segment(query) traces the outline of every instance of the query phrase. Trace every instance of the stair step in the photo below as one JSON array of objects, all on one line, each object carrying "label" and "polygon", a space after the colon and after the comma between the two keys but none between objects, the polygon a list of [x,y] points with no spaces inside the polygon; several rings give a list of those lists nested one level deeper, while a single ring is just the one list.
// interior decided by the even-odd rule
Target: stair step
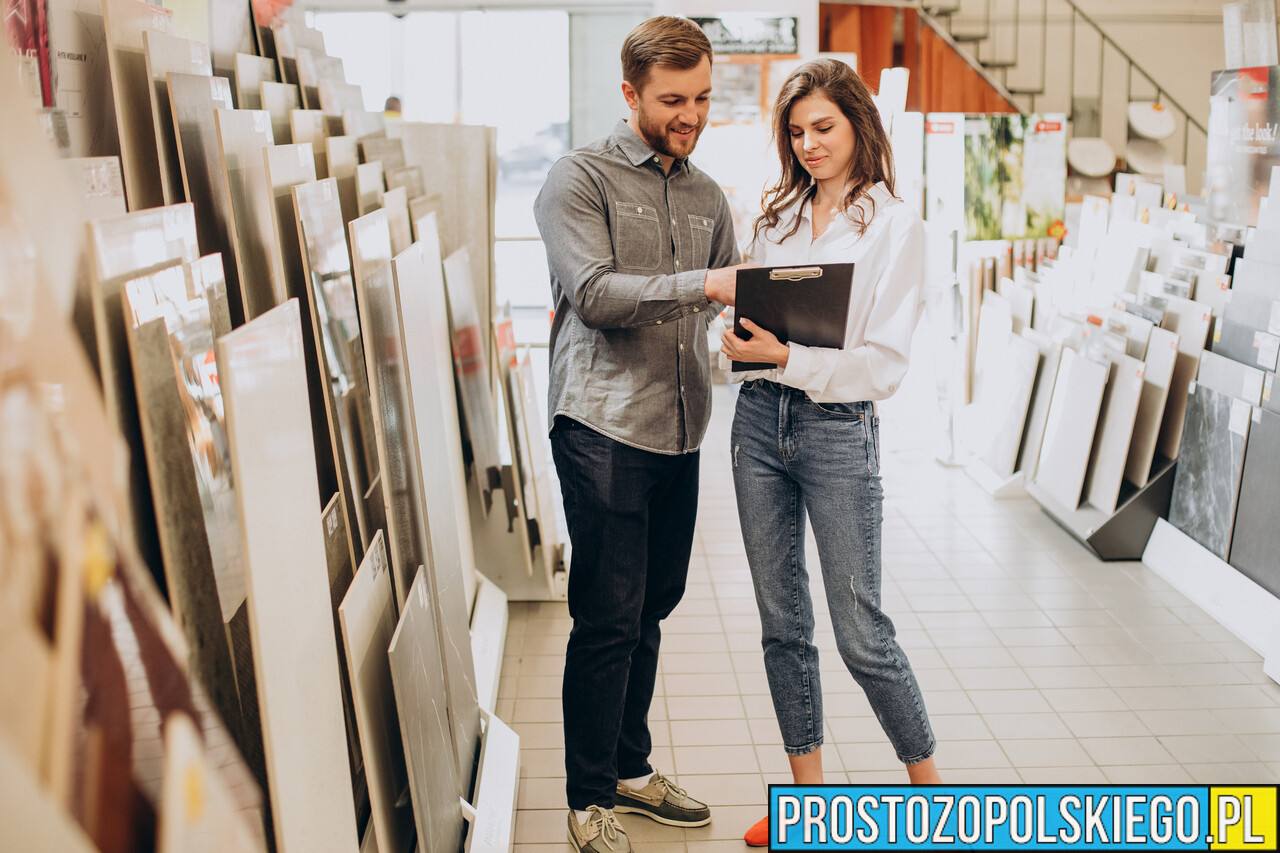
[{"label": "stair step", "polygon": [[988,37],[988,33],[951,33],[950,36],[952,40],[958,43],[972,42],[973,43],[985,41]]},{"label": "stair step", "polygon": [[1029,87],[1023,87],[1009,86],[1005,89],[1012,95],[1028,95],[1039,96],[1045,94],[1045,89],[1042,87],[1037,88]]},{"label": "stair step", "polygon": [[1002,69],[1015,67],[1018,64],[1016,60],[980,60],[980,63],[985,67],[989,69]]}]

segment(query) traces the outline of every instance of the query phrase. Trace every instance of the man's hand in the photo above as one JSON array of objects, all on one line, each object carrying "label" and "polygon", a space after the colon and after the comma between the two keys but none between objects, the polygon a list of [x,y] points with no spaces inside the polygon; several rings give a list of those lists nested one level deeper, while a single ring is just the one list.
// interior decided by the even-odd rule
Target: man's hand
[{"label": "man's hand", "polygon": [[719,302],[731,307],[735,304],[736,292],[736,274],[738,270],[756,268],[751,264],[740,264],[712,270],[708,270],[705,282],[705,292],[709,302]]},{"label": "man's hand", "polygon": [[738,337],[730,330],[725,332],[721,340],[721,352],[733,361],[769,363],[776,364],[779,370],[786,368],[789,358],[789,347],[781,343],[774,334],[762,328],[745,318],[740,318],[741,325],[752,335],[751,340],[744,340]]}]

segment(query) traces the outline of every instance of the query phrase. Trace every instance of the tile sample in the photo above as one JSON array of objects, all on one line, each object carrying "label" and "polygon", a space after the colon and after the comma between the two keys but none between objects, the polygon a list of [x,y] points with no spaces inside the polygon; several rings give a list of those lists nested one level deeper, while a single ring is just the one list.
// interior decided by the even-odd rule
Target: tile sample
[{"label": "tile sample", "polygon": [[229,304],[233,325],[241,325],[245,318],[237,265],[234,261],[236,249],[232,229],[233,213],[226,201],[229,197],[219,147],[215,115],[217,109],[233,109],[229,82],[225,78],[171,73],[168,77],[170,103],[176,132],[186,198],[202,200],[195,210],[201,254],[222,253],[226,268]]},{"label": "tile sample", "polygon": [[1270,411],[1258,412],[1250,426],[1235,523],[1230,548],[1230,564],[1275,596],[1280,597],[1280,564],[1275,556],[1280,553],[1280,525],[1276,524],[1276,507],[1280,505],[1280,415]]},{"label": "tile sample", "polygon": [[322,179],[329,177],[328,159],[325,141],[329,135],[328,120],[319,110],[293,110],[290,114],[291,133],[294,144],[311,143],[315,160],[316,179]]},{"label": "tile sample", "polygon": [[357,201],[359,215],[363,216],[381,207],[381,195],[386,191],[383,169],[381,162],[376,161],[371,163],[361,163],[355,169]]},{"label": "tile sample", "polygon": [[455,371],[461,395],[461,410],[466,428],[464,439],[470,443],[475,471],[486,509],[491,501],[491,492],[499,487],[501,466],[496,409],[490,388],[489,371],[484,342],[488,336],[483,329],[474,296],[473,276],[468,250],[464,247],[445,259],[443,266],[449,308]]},{"label": "tile sample", "polygon": [[1277,368],[1280,357],[1280,336],[1225,319],[1219,319],[1215,324],[1213,336],[1212,351],[1238,362],[1258,367],[1264,370],[1274,372]]},{"label": "tile sample", "polygon": [[[392,261],[400,313],[400,339],[403,343],[413,414],[414,438],[410,445],[416,449],[422,478],[432,569],[428,582],[445,645],[445,670],[449,686],[450,711],[459,756],[468,757],[461,770],[469,771],[479,729],[479,709],[468,623],[477,579],[475,556],[464,476],[444,290],[438,244],[432,220],[424,220],[424,238]],[[463,771],[461,794],[465,796],[470,786],[470,775]]]},{"label": "tile sample", "polygon": [[992,386],[989,390],[992,403],[987,428],[994,432],[990,442],[981,455],[982,460],[1000,477],[1011,477],[1015,471],[1035,382],[1042,361],[1039,346],[1022,336],[1010,333],[1007,337],[1003,355],[985,378]]},{"label": "tile sample", "polygon": [[424,569],[419,568],[388,650],[397,708],[404,710],[399,715],[399,725],[404,748],[419,849],[424,853],[456,853],[461,844],[464,829],[458,771],[447,701],[447,689],[441,665],[441,645]]},{"label": "tile sample", "polygon": [[402,169],[406,167],[403,145],[401,139],[375,138],[361,139],[360,145],[362,162],[369,163],[381,161],[384,172]]},{"label": "tile sample", "polygon": [[1246,403],[1193,382],[1188,398],[1182,451],[1176,469],[1168,521],[1222,560],[1228,559],[1251,418],[1251,407]]},{"label": "tile sample", "polygon": [[1137,414],[1144,388],[1145,363],[1129,356],[1113,356],[1085,482],[1085,499],[1096,508],[1107,514],[1114,513],[1117,506],[1124,472],[1134,432]]},{"label": "tile sample", "polygon": [[[438,192],[415,197],[411,195],[409,199],[410,218],[413,231],[414,241],[422,239],[419,229],[419,221],[423,219],[429,214],[435,214],[438,228],[442,227],[445,220],[443,198]],[[439,231],[438,238],[441,246],[450,245],[449,236]]]},{"label": "tile sample", "polygon": [[[272,196],[273,269],[277,280],[272,289],[281,289],[286,298],[298,298],[300,304],[307,303],[308,280],[302,253],[292,194],[292,187],[315,181],[314,164],[308,145],[270,146],[263,151],[267,180]],[[321,501],[339,490],[333,452],[330,447],[324,388],[310,327],[310,316],[308,312],[303,315],[304,345],[307,356],[308,381]],[[351,552],[354,566],[354,548]]]},{"label": "tile sample", "polygon": [[517,369],[512,373],[523,401],[524,427],[526,431],[526,444],[530,452],[530,467],[532,468],[540,542],[548,584],[551,588],[558,554],[562,551],[557,511],[550,473],[550,462],[546,444],[545,420],[539,416],[546,404],[539,402],[530,352],[527,346],[521,355]]},{"label": "tile sample", "polygon": [[171,72],[211,77],[212,69],[208,48],[202,43],[160,33],[144,31],[142,35],[147,75],[151,85],[151,102],[155,136],[157,143],[158,162],[165,205],[186,201],[182,180],[181,168],[167,87],[167,74]]},{"label": "tile sample", "polygon": [[237,108],[254,110],[263,109],[260,84],[267,82],[276,82],[276,65],[268,58],[248,54],[236,53],[234,61],[234,72],[233,77],[235,98]]},{"label": "tile sample", "polygon": [[361,215],[357,191],[356,172],[358,164],[357,141],[353,136],[330,136],[325,139],[329,176],[336,180],[340,199],[343,222],[349,222]]},{"label": "tile sample", "polygon": [[218,355],[243,537],[250,623],[277,848],[281,851],[352,851],[358,843],[342,716],[336,644],[333,635],[321,515],[314,497],[317,489],[307,413],[306,381],[299,304],[292,300],[218,340]]},{"label": "tile sample", "polygon": [[385,136],[385,118],[382,112],[374,112],[361,109],[348,109],[343,111],[341,119],[345,134],[354,136],[361,140]]},{"label": "tile sample", "polygon": [[77,157],[97,157],[118,155],[120,151],[108,64],[108,51],[105,36],[102,3],[95,0],[47,0],[46,11],[48,19],[50,55],[58,58],[51,68],[55,106],[66,111],[72,154]]},{"label": "tile sample", "polygon": [[1147,484],[1153,462],[1174,369],[1177,360],[1179,339],[1176,333],[1160,328],[1152,328],[1144,361],[1144,380],[1124,474],[1125,478],[1139,488]]},{"label": "tile sample", "polygon": [[[342,505],[339,494],[334,494],[323,510],[322,523],[325,536],[325,546],[334,634],[338,641],[341,655],[345,655],[339,612],[339,608],[351,584],[354,574],[354,566],[351,560],[351,545],[348,531],[345,525]],[[341,666],[339,670],[352,776],[354,781],[363,763],[356,723],[353,697],[346,666]]]},{"label": "tile sample", "polygon": [[1035,329],[1023,329],[1022,336],[1037,346],[1041,356],[1041,364],[1036,376],[1026,420],[1024,434],[1018,456],[1017,469],[1022,471],[1029,482],[1034,482],[1041,452],[1050,403],[1053,396],[1063,346]]},{"label": "tile sample", "polygon": [[324,399],[334,464],[353,542],[362,550],[365,537],[373,537],[358,501],[365,491],[356,478],[358,429],[343,398],[364,381],[365,369],[363,362],[353,357],[352,345],[359,342],[360,330],[346,238],[338,202],[336,180],[332,179],[293,187],[295,213],[307,282],[308,321],[317,357],[319,375],[323,378]]},{"label": "tile sample", "polygon": [[1280,335],[1280,300],[1271,299],[1249,292],[1231,290],[1222,315],[1223,319],[1254,329]]},{"label": "tile sample", "polygon": [[385,176],[388,188],[392,190],[402,186],[406,189],[407,199],[413,200],[426,194],[425,185],[420,168],[415,166],[409,166],[400,168],[385,170]]},{"label": "tile sample", "polygon": [[202,735],[187,714],[174,713],[164,721],[164,770],[158,805],[159,817],[156,844],[156,853],[183,853],[202,849],[224,851],[228,853],[255,853],[263,849],[244,825],[224,781],[217,773],[208,758]]},{"label": "tile sample", "polygon": [[[119,157],[111,157],[71,158],[64,161],[69,175],[73,193],[81,202],[77,210],[78,218],[71,226],[78,233],[84,233],[85,223],[97,219],[115,219],[127,213]],[[88,267],[87,248],[82,246],[78,273],[71,306],[72,321],[95,370],[99,369],[97,362],[97,343],[93,317]]]},{"label": "tile sample", "polygon": [[1217,353],[1206,351],[1201,354],[1200,365],[1196,379],[1199,384],[1232,397],[1238,398],[1253,406],[1258,406],[1261,401],[1265,375],[1262,370],[1233,360]]},{"label": "tile sample", "polygon": [[1196,378],[1201,353],[1206,345],[1212,321],[1212,311],[1202,304],[1169,296],[1165,301],[1165,314],[1161,327],[1179,335],[1178,352],[1157,445],[1158,452],[1171,459],[1178,457],[1181,440],[1188,384]]},{"label": "tile sample", "polygon": [[264,151],[274,144],[269,115],[261,110],[220,110],[215,110],[215,123],[226,192],[225,203],[232,212],[231,229],[242,304],[245,320],[253,319],[285,301],[289,296],[273,277],[273,197],[266,177]]},{"label": "tile sample", "polygon": [[1238,259],[1233,269],[1232,291],[1250,293],[1271,300],[1280,300],[1280,266],[1251,259],[1246,251],[1246,257]]},{"label": "tile sample", "polygon": [[1090,360],[1073,350],[1065,349],[1062,354],[1051,403],[1035,482],[1066,509],[1073,510],[1079,506],[1108,373],[1108,366]]},{"label": "tile sample", "polygon": [[318,84],[320,107],[326,115],[335,116],[342,116],[345,111],[364,111],[363,95],[359,86],[340,81],[328,80],[320,80]]},{"label": "tile sample", "polygon": [[176,620],[186,639],[191,666],[238,743],[243,737],[239,692],[225,626],[246,598],[239,531],[214,350],[215,339],[206,292],[189,290],[188,277],[181,265],[127,282],[123,296],[123,308],[137,398],[138,412],[169,596]]},{"label": "tile sample", "polygon": [[[408,789],[405,750],[400,734],[388,649],[396,628],[396,606],[383,536],[379,530],[359,567],[339,609],[345,665],[353,691],[355,710],[371,806],[371,818],[378,850],[390,853],[410,853],[415,840],[413,813],[408,803],[397,809],[400,792]],[[420,708],[406,708],[406,713],[419,712]]]},{"label": "tile sample", "polygon": [[423,492],[422,471],[410,443],[416,438],[408,428],[413,423],[402,347],[399,342],[400,323],[391,270],[392,249],[386,214],[380,209],[349,223],[349,236],[354,265],[354,275],[371,402],[379,472],[383,473],[382,493],[396,601],[402,606],[418,565],[428,564],[426,525],[421,502]]},{"label": "tile sample", "polygon": [[256,49],[251,8],[246,4],[235,2],[219,2],[212,0],[209,4],[209,28],[207,37],[215,72],[219,76],[231,78],[235,71],[235,58],[237,54],[245,55],[254,53]]},{"label": "tile sample", "polygon": [[408,248],[412,241],[412,231],[405,187],[399,187],[381,194],[380,199],[381,206],[386,214],[391,236],[393,254],[399,254]]},{"label": "tile sample", "polygon": [[114,101],[128,204],[131,211],[159,206],[165,203],[154,122],[151,115],[151,87],[148,81],[142,34],[145,30],[174,35],[173,12],[138,0],[104,0],[102,8],[109,62],[112,96]]},{"label": "tile sample", "polygon": [[300,107],[297,87],[290,84],[265,82],[260,84],[260,97],[262,108],[269,113],[275,141],[280,144],[288,144],[292,142],[291,118],[292,112]]}]

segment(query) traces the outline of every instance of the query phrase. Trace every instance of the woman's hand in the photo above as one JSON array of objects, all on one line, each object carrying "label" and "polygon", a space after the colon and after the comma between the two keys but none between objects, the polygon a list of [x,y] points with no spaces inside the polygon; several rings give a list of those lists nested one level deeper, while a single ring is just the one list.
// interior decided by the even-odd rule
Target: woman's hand
[{"label": "woman's hand", "polygon": [[731,329],[725,332],[721,340],[721,352],[733,361],[772,363],[777,364],[779,369],[785,369],[789,358],[789,347],[781,343],[774,334],[762,328],[745,318],[740,318],[741,325],[752,334],[751,340],[744,340],[736,336]]}]

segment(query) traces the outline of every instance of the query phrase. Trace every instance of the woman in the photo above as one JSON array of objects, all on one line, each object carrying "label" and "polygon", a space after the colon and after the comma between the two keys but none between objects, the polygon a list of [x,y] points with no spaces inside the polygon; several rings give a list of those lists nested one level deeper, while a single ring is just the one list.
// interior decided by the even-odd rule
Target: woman
[{"label": "woman", "polygon": [[[866,696],[913,784],[940,782],[932,755],[936,744],[917,682],[888,617],[880,610],[882,493],[879,474],[879,437],[874,402],[891,396],[906,373],[911,339],[922,309],[924,230],[920,219],[895,195],[890,145],[867,86],[847,64],[825,59],[804,64],[784,82],[772,119],[782,165],[780,181],[765,193],[763,214],[756,222],[750,260],[765,267],[853,262],[854,277],[844,349],[782,345],[773,334],[742,317],[749,341],[726,333],[721,352],[734,361],[777,363],[777,369],[734,375],[743,382],[732,430],[732,453],[740,522],[761,615],[765,669],[795,784],[822,783],[823,716],[813,612],[805,563],[805,518],[812,519],[830,612],[841,657]],[[749,829],[745,839],[752,846],[768,845],[768,818]]]}]

